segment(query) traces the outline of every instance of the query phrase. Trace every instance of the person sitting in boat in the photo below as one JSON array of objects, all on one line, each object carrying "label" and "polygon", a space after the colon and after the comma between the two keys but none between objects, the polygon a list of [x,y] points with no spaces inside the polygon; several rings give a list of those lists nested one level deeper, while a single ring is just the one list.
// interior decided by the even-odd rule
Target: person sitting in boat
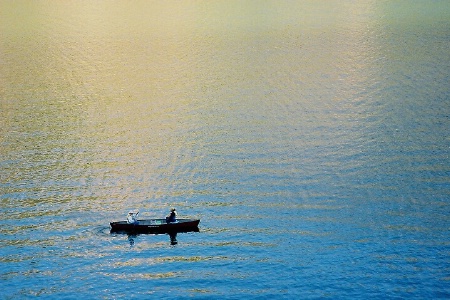
[{"label": "person sitting in boat", "polygon": [[166,222],[169,223],[173,223],[177,221],[176,219],[177,215],[176,209],[175,208],[171,208],[169,215],[166,218]]},{"label": "person sitting in boat", "polygon": [[128,214],[127,219],[127,223],[130,224],[138,224],[137,215],[139,214],[139,210],[138,212],[130,211]]}]

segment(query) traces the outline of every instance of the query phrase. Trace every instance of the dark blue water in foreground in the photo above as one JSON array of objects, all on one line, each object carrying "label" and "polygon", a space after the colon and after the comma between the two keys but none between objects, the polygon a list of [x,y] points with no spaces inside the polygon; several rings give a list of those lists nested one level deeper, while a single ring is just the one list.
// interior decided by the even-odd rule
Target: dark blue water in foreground
[{"label": "dark blue water in foreground", "polygon": [[[70,2],[0,1],[0,248],[0,299],[187,299],[319,299],[445,299],[450,297],[450,54],[450,3],[446,1],[237,1]],[[175,205],[181,217],[201,217],[200,232],[178,233],[175,246],[168,235],[142,235],[110,234],[109,221],[124,219],[129,209],[140,209],[142,217],[163,217]]]}]

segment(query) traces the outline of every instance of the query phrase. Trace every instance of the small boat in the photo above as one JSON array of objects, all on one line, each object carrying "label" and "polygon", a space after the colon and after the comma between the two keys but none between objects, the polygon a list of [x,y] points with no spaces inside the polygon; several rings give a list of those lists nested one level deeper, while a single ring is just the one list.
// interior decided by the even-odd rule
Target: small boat
[{"label": "small boat", "polygon": [[145,220],[139,220],[135,223],[131,223],[131,224],[126,221],[110,222],[111,232],[143,233],[166,233],[189,232],[198,232],[199,230],[198,225],[200,221],[199,219],[178,219],[174,222],[167,223],[166,219],[149,219]]}]

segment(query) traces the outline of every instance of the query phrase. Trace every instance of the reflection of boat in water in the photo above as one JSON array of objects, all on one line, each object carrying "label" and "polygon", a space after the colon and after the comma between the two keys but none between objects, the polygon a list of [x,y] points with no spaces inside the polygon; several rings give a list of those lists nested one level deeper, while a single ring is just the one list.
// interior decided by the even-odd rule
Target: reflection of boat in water
[{"label": "reflection of boat in water", "polygon": [[[170,244],[173,246],[178,244],[177,236],[177,232],[171,232],[166,234],[169,235],[170,239]],[[139,234],[129,233],[128,234],[128,241],[130,245],[130,247],[133,247],[135,244],[135,240]],[[198,232],[198,227],[196,231]]]},{"label": "reflection of boat in water", "polygon": [[199,230],[198,225],[200,221],[199,219],[177,219],[177,221],[168,223],[165,219],[150,219],[146,220],[140,220],[136,223],[131,223],[131,224],[126,221],[111,222],[111,232],[141,233],[167,233],[190,232],[198,232]]}]

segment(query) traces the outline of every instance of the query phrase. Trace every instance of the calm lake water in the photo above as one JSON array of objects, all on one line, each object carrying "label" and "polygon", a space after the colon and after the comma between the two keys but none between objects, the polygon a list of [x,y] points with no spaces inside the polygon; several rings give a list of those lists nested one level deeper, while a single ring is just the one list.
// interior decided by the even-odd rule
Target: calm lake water
[{"label": "calm lake water", "polygon": [[[450,297],[450,1],[442,1],[88,1],[0,1],[0,299],[179,299],[190,298],[217,299],[369,299],[442,299]],[[168,235],[140,235],[110,234],[108,222],[124,219],[129,209],[139,209],[142,217],[164,217],[174,205],[181,217],[201,217],[200,232],[177,234],[178,244],[172,246]]]}]

